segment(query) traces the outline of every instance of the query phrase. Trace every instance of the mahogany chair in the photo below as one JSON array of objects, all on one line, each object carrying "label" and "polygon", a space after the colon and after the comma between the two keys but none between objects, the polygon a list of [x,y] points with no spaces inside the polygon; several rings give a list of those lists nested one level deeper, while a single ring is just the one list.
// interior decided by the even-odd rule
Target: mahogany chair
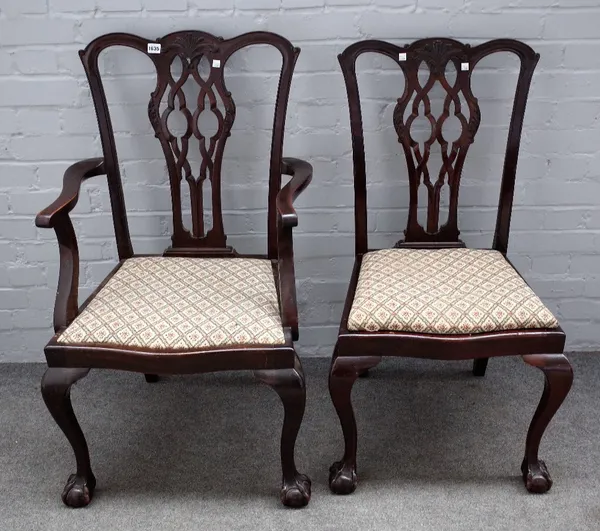
[{"label": "mahogany chair", "polygon": [[[521,470],[529,492],[547,492],[552,484],[546,465],[538,457],[538,448],[544,431],[568,393],[572,382],[572,369],[563,352],[566,337],[555,318],[523,280],[506,257],[519,146],[529,86],[539,55],[524,43],[506,39],[494,40],[474,47],[449,39],[422,39],[403,47],[380,41],[370,40],[352,44],[339,56],[348,94],[353,152],[355,199],[355,262],[330,371],[329,390],[343,429],[345,449],[342,459],[330,467],[330,488],[336,494],[348,494],[356,489],[357,428],[351,401],[353,383],[386,356],[397,356],[449,360],[474,359],[473,373],[483,377],[489,357],[522,355],[525,362],[543,370],[546,386],[528,432]],[[403,238],[391,249],[372,251],[368,247],[366,168],[361,108],[356,70],[357,58],[368,51],[384,55],[396,62],[405,76],[405,88],[394,109],[393,123],[405,155],[410,195],[407,227]],[[460,179],[465,158],[480,125],[481,116],[478,101],[471,91],[471,73],[479,61],[494,52],[511,52],[521,60],[508,136],[493,246],[491,250],[467,249],[459,237],[457,216]],[[447,141],[442,133],[451,108],[461,124],[455,141]],[[411,126],[420,113],[427,119],[426,140],[420,144],[415,140]],[[443,111],[436,117],[432,111],[431,90],[437,82],[443,89]],[[448,220],[440,225],[440,191],[445,182],[449,188]],[[433,144],[438,143],[442,158],[440,172],[433,178],[429,162]],[[418,221],[419,186],[426,190],[426,228]],[[455,66],[456,82],[449,80],[450,62]],[[429,74],[419,75],[420,67]]]},{"label": "mahogany chair", "polygon": [[[145,373],[149,381],[156,381],[158,374],[184,374],[228,370],[250,370],[279,394],[285,411],[281,441],[282,486],[281,499],[286,506],[305,506],[310,498],[310,479],[296,470],[293,451],[305,409],[305,383],[302,367],[292,344],[298,337],[298,316],[296,300],[292,231],[298,220],[292,203],[312,179],[312,166],[301,160],[282,157],[286,110],[293,71],[299,52],[287,39],[269,32],[252,32],[227,40],[199,31],[180,31],[151,42],[133,34],[109,34],[96,39],[80,52],[97,114],[104,157],[80,161],[66,170],[61,196],[35,218],[37,226],[55,229],[60,249],[60,273],[54,315],[55,334],[45,348],[48,367],[41,384],[45,404],[73,447],[78,471],[69,478],[62,495],[63,503],[74,508],[89,504],[97,484],[91,468],[87,444],[71,406],[70,387],[93,368],[116,369]],[[236,107],[224,79],[223,67],[234,52],[251,45],[271,45],[281,54],[282,62],[275,106],[269,169],[268,214],[268,253],[243,257],[227,244],[221,206],[221,168],[225,146],[236,116]],[[139,256],[133,253],[111,120],[98,65],[99,53],[112,46],[126,46],[147,54],[156,68],[156,88],[149,97],[148,116],[167,163],[173,210],[172,245],[160,256]],[[108,181],[119,263],[83,305],[78,309],[79,258],[76,238],[69,213],[76,204],[82,181],[102,174]],[[190,187],[192,228],[184,227],[180,186],[185,178]],[[211,111],[219,122],[215,134],[205,136],[199,129],[199,115]],[[185,117],[187,128],[179,139],[169,128],[168,117],[177,108]],[[199,85],[198,101],[187,101],[182,87],[187,82]],[[203,183],[209,178],[211,186],[211,212],[203,211]],[[199,142],[200,164],[195,169],[189,158],[193,137]],[[170,65],[177,60],[183,67],[179,78],[173,76]],[[207,58],[209,73],[201,77],[199,62]],[[204,222],[207,213],[212,213],[212,228],[206,232]],[[282,188],[282,174],[292,177]]]}]

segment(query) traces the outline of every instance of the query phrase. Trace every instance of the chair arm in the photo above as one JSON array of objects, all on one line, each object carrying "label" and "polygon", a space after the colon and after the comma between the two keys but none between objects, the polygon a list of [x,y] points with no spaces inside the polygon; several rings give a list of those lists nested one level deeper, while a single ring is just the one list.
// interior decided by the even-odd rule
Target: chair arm
[{"label": "chair arm", "polygon": [[312,179],[313,168],[308,162],[294,158],[282,158],[282,174],[291,175],[292,179],[279,191],[276,200],[277,211],[281,219],[281,223],[285,226],[297,227],[298,221],[297,215],[292,203],[297,197],[308,185]]},{"label": "chair arm", "polygon": [[37,227],[44,228],[52,228],[61,214],[68,214],[75,206],[78,200],[80,188],[83,181],[91,177],[104,174],[104,162],[102,158],[93,158],[80,161],[72,165],[66,170],[63,180],[63,186],[59,197],[50,205],[37,214],[35,221]]},{"label": "chair arm", "polygon": [[60,257],[59,277],[54,310],[54,328],[56,332],[68,326],[78,313],[79,256],[76,235],[69,214],[77,202],[82,182],[88,178],[104,173],[104,165],[102,157],[80,161],[74,164],[67,169],[64,175],[62,191],[59,196],[53,203],[38,214],[35,221],[37,226],[43,228],[54,228],[58,240]]},{"label": "chair arm", "polygon": [[298,317],[293,250],[292,230],[298,223],[298,218],[292,203],[296,198],[306,187],[312,179],[312,166],[304,161],[292,158],[283,158],[282,173],[293,177],[279,192],[276,199],[277,213],[277,246],[278,256],[279,292],[281,297],[283,326],[291,328],[292,340],[297,340],[299,335],[298,324]]}]

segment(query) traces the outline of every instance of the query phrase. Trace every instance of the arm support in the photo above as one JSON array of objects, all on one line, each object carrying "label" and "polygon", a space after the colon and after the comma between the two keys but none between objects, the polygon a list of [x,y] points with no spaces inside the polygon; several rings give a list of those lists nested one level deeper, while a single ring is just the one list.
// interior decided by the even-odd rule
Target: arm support
[{"label": "arm support", "polygon": [[281,189],[277,196],[276,203],[278,215],[280,219],[280,223],[287,227],[295,227],[298,223],[297,215],[293,206],[293,202],[297,197],[308,185],[312,179],[312,166],[307,162],[299,159],[291,158],[283,158],[282,163],[282,173],[286,175],[291,175],[292,179]]},{"label": "arm support", "polygon": [[304,161],[292,158],[284,158],[282,162],[282,174],[291,175],[292,179],[281,189],[277,196],[276,202],[277,210],[277,240],[278,258],[279,290],[282,307],[283,326],[291,328],[293,341],[299,337],[293,249],[292,230],[298,223],[298,218],[292,203],[296,198],[308,185],[312,178],[312,166]]},{"label": "arm support", "polygon": [[35,224],[41,228],[53,228],[58,219],[62,219],[66,215],[74,208],[78,200],[80,188],[83,181],[93,176],[104,174],[104,163],[102,158],[94,158],[80,161],[72,165],[66,170],[63,180],[63,186],[59,197],[50,205],[41,211],[36,217]]},{"label": "arm support", "polygon": [[54,228],[58,239],[60,258],[59,278],[54,311],[54,326],[55,332],[66,327],[77,316],[78,308],[79,257],[76,237],[69,213],[75,206],[77,202],[82,182],[88,178],[104,173],[104,166],[102,157],[80,161],[74,164],[66,170],[63,181],[63,187],[59,196],[53,203],[38,214],[35,221],[37,226],[43,228]]}]

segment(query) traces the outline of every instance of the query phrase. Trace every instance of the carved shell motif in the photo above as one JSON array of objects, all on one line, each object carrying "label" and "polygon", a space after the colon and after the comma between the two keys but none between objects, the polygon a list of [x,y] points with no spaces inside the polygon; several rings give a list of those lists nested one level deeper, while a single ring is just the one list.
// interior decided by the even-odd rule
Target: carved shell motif
[{"label": "carved shell motif", "polygon": [[217,54],[219,50],[217,44],[214,42],[208,42],[206,36],[202,34],[192,33],[185,33],[176,37],[169,46],[169,48],[175,51],[180,55],[184,56],[190,60],[201,54],[209,54],[207,55]]},{"label": "carved shell motif", "polygon": [[448,41],[439,39],[428,42],[421,48],[417,50],[418,57],[426,62],[432,73],[435,75],[443,74],[447,63],[450,58],[457,58],[460,60],[466,60],[466,55],[462,47]]}]

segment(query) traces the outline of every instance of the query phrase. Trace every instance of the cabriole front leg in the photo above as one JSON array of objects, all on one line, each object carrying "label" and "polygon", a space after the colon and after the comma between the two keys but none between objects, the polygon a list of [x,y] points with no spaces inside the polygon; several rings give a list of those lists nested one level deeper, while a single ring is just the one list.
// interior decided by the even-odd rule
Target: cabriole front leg
[{"label": "cabriole front leg", "polygon": [[74,383],[88,374],[89,369],[79,368],[51,368],[47,369],[42,379],[41,386],[42,395],[45,403],[52,416],[69,441],[75,454],[77,466],[77,471],[69,477],[62,494],[62,500],[66,505],[74,508],[87,506],[93,497],[96,481],[91,469],[88,447],[84,436],[73,410],[70,397],[70,388]]},{"label": "cabriole front leg", "polygon": [[551,420],[565,399],[571,387],[573,379],[573,370],[568,360],[563,354],[541,355],[523,355],[525,362],[540,369],[544,372],[545,380],[544,390],[539,404],[532,419],[527,436],[525,455],[521,469],[527,491],[534,493],[544,493],[550,490],[552,484],[552,480],[544,462],[538,458],[539,446],[543,435]]},{"label": "cabriole front leg", "polygon": [[283,476],[281,494],[281,500],[284,505],[291,507],[302,507],[308,505],[311,495],[311,481],[306,475],[300,474],[296,468],[294,454],[296,441],[304,413],[306,396],[304,375],[300,361],[296,356],[294,369],[283,369],[259,371],[255,371],[256,377],[274,389],[281,399],[284,409],[284,417],[281,441],[281,463]]},{"label": "cabriole front leg", "polygon": [[381,361],[381,357],[338,357],[334,355],[329,378],[329,386],[330,394],[341,424],[345,445],[344,454],[342,460],[334,462],[330,468],[329,482],[330,488],[335,494],[351,494],[356,488],[357,483],[356,464],[357,442],[357,427],[351,401],[351,394],[354,383],[360,375],[374,367]]}]

